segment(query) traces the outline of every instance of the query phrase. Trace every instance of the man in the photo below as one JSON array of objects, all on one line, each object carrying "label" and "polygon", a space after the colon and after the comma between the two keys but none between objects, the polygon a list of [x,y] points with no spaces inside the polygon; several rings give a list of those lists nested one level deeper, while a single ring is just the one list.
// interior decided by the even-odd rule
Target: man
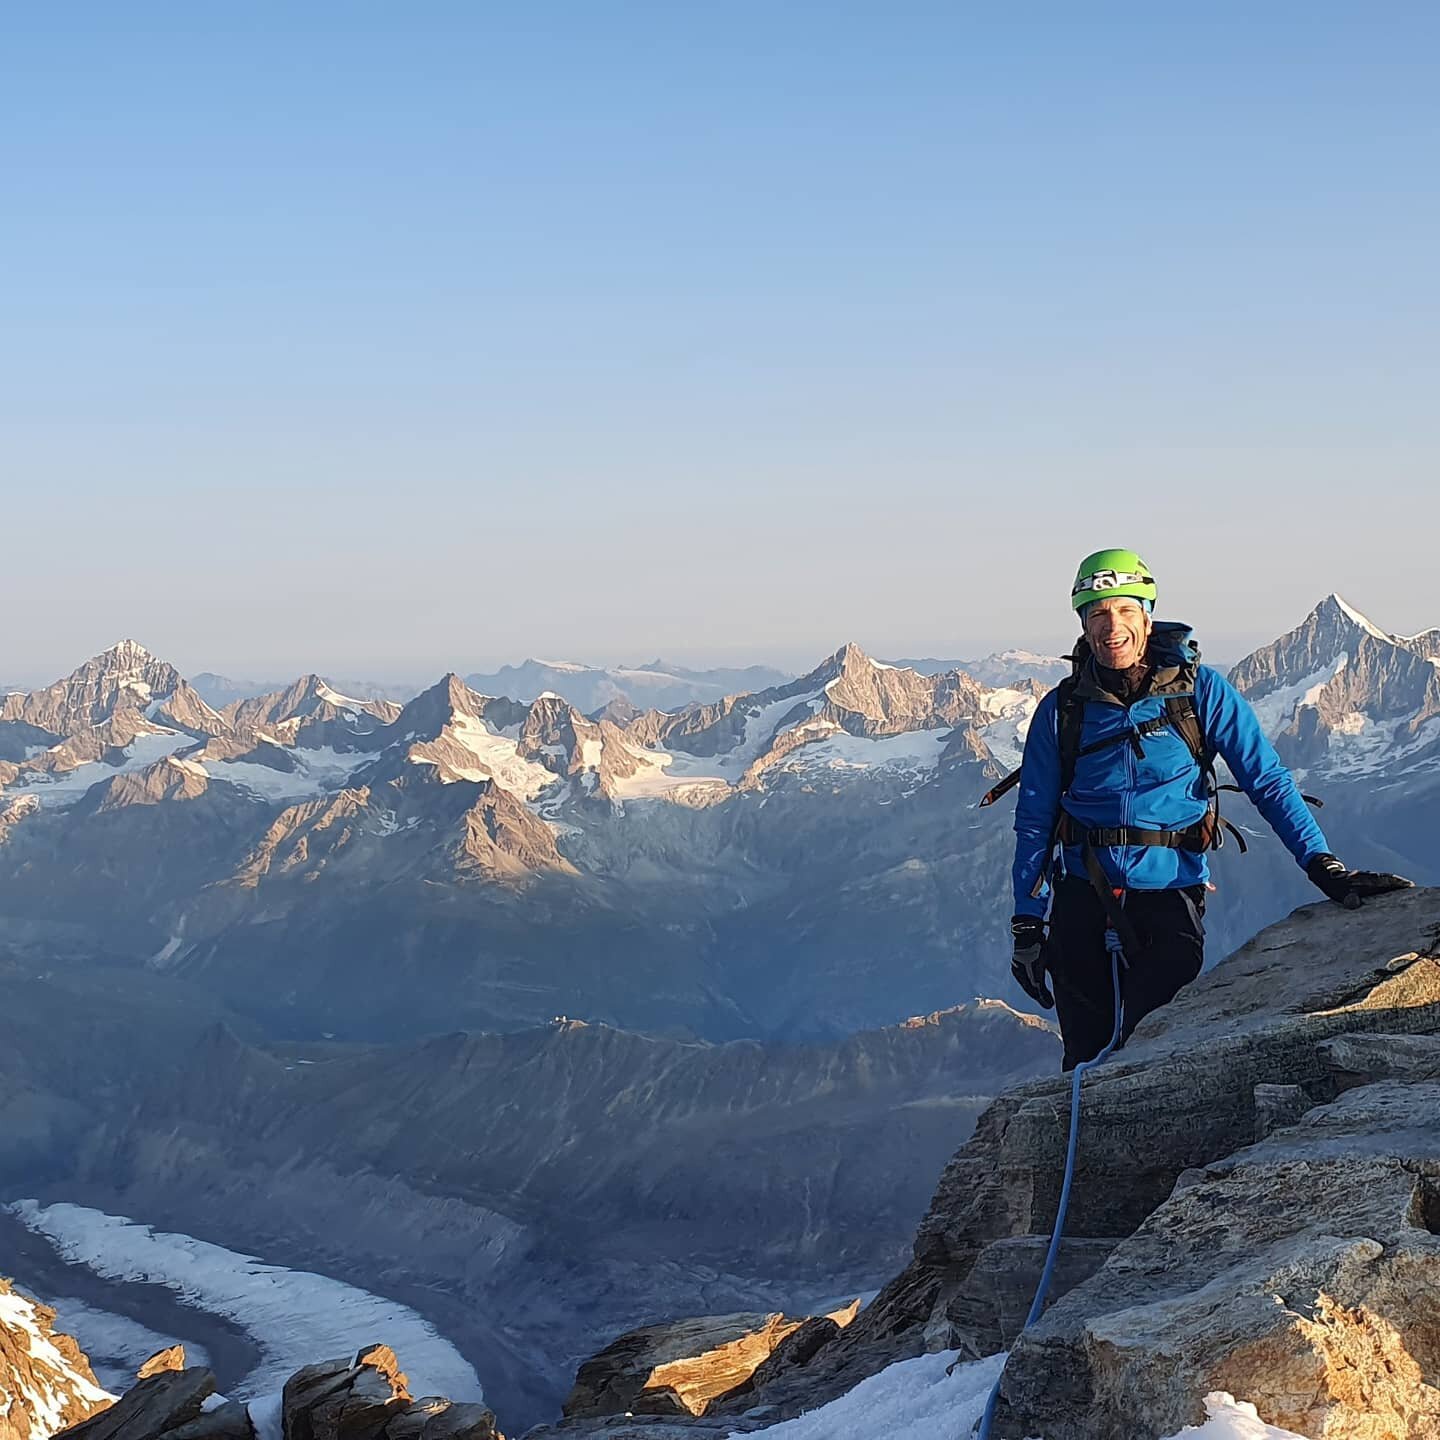
[{"label": "man", "polygon": [[1066,1071],[1098,1054],[1110,1039],[1115,1021],[1112,968],[1104,933],[1113,927],[1125,942],[1123,1043],[1143,1016],[1168,1002],[1202,970],[1208,869],[1205,851],[1217,845],[1220,825],[1209,766],[1217,754],[1313,883],[1330,898],[1353,909],[1363,888],[1336,857],[1249,705],[1218,671],[1200,665],[1187,627],[1153,621],[1156,583],[1135,552],[1111,549],[1092,554],[1080,564],[1071,596],[1082,626],[1073,676],[1043,698],[1033,716],[1025,746],[1016,816],[1012,974],[1034,1001],[1058,1012]]}]

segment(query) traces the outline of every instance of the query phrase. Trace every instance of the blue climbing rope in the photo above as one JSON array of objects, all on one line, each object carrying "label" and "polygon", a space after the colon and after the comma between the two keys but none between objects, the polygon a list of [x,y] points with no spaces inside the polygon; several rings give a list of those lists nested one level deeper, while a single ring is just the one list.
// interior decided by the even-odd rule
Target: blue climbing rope
[{"label": "blue climbing rope", "polygon": [[[1069,1133],[1064,1174],[1053,1230],[1039,1283],[1020,1334],[1029,1329],[1040,1318],[1052,1282],[1063,1237],[1077,1158],[1081,1101],[1081,1086],[1084,1073],[1107,1058],[1118,1045],[1123,1027],[1123,1006],[1120,981],[1121,968],[1126,962],[1120,937],[1112,927],[1105,931],[1105,944],[1111,958],[1115,1022],[1110,1040],[1104,1048],[1090,1060],[1078,1063],[1073,1072]],[[975,1440],[989,1440],[1003,1378],[1003,1370],[994,1383],[975,1435]]]}]

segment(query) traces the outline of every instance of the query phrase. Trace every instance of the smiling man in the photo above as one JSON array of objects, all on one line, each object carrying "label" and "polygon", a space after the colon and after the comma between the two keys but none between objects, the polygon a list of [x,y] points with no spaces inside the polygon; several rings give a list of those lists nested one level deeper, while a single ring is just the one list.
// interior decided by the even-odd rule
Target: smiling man
[{"label": "smiling man", "polygon": [[1353,909],[1362,894],[1409,883],[1391,877],[1368,877],[1368,890],[1335,856],[1247,702],[1218,671],[1200,665],[1189,627],[1153,620],[1156,580],[1138,553],[1113,548],[1090,555],[1080,565],[1071,594],[1082,628],[1072,675],[1039,702],[1028,733],[1019,780],[1014,868],[1013,975],[1035,1002],[1058,1011],[1067,1070],[1103,1050],[1114,1027],[1113,982],[1104,932],[1113,926],[1126,942],[1123,1041],[1143,1016],[1169,1001],[1202,968],[1209,851],[1222,836],[1212,770],[1217,754],[1312,881],[1330,898]]}]

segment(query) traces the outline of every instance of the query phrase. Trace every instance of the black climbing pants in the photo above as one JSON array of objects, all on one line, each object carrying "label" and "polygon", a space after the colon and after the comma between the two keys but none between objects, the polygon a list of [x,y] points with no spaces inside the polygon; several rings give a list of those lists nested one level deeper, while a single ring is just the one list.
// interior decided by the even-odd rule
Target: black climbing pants
[{"label": "black climbing pants", "polygon": [[[1096,1056],[1107,1044],[1115,1026],[1111,960],[1104,939],[1108,921],[1100,899],[1086,876],[1058,876],[1049,927],[1046,960],[1064,1045],[1063,1070]],[[1121,987],[1125,1010],[1122,1045],[1143,1017],[1169,1002],[1203,968],[1205,887],[1127,891],[1123,907],[1142,944],[1138,953],[1125,953],[1128,965],[1121,968]]]}]

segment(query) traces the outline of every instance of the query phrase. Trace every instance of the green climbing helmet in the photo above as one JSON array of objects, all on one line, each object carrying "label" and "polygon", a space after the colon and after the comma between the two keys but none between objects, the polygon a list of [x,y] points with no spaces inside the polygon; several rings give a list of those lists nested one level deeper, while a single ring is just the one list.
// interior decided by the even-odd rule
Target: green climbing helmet
[{"label": "green climbing helmet", "polygon": [[1152,609],[1158,593],[1154,577],[1141,557],[1134,551],[1122,549],[1105,549],[1087,556],[1079,565],[1072,591],[1072,607],[1078,611],[1088,604],[1099,599],[1115,597],[1133,597],[1147,602]]}]

